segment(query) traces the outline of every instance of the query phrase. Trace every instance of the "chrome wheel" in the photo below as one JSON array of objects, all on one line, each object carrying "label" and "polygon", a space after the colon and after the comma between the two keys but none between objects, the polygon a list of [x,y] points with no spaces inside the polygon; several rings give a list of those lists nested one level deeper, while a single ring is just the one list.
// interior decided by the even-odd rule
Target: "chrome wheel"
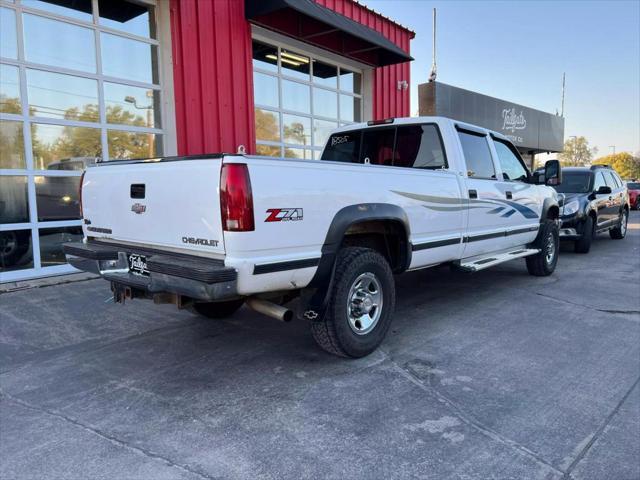
[{"label": "chrome wheel", "polygon": [[545,258],[547,264],[550,265],[553,263],[556,253],[556,244],[554,235],[552,233],[548,235],[545,248],[546,251]]},{"label": "chrome wheel", "polygon": [[353,332],[359,335],[365,335],[374,329],[381,316],[383,304],[383,298],[381,284],[375,274],[367,272],[358,276],[351,287],[348,297],[347,313],[349,325]]},{"label": "chrome wheel", "polygon": [[622,214],[620,228],[621,235],[624,236],[626,235],[627,225],[628,222],[626,209],[624,210]]}]

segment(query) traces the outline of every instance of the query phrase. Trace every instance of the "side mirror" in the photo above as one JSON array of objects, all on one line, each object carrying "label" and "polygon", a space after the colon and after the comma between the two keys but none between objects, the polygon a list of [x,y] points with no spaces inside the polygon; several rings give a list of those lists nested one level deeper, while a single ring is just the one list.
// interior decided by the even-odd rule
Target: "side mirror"
[{"label": "side mirror", "polygon": [[596,194],[601,195],[607,195],[612,193],[612,191],[611,187],[607,186],[600,186],[598,190],[597,189]]},{"label": "side mirror", "polygon": [[562,184],[562,172],[560,162],[557,160],[550,160],[545,163],[545,169],[544,173],[545,181],[545,185],[552,186],[556,186]]}]

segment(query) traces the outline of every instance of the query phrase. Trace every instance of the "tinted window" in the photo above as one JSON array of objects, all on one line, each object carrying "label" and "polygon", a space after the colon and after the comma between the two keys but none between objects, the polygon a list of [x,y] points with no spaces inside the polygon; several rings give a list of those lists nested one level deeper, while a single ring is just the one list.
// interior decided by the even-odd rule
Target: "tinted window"
[{"label": "tinted window", "polygon": [[590,192],[591,172],[569,172],[563,172],[562,184],[553,187],[560,193],[586,193]]},{"label": "tinted window", "polygon": [[616,172],[611,172],[611,173],[618,188],[620,188],[623,186],[623,182],[622,181]]},{"label": "tinted window", "polygon": [[321,159],[324,160],[336,161],[352,163],[357,163],[358,159],[360,143],[361,131],[357,131],[353,132],[347,132],[331,135],[323,152]]},{"label": "tinted window", "polygon": [[496,150],[503,174],[504,179],[516,181],[526,181],[528,177],[527,171],[519,159],[509,146],[504,143],[495,140],[494,143]]},{"label": "tinted window", "polygon": [[496,178],[495,170],[486,137],[471,134],[464,132],[458,132],[466,162],[468,174],[469,177],[482,178]]},{"label": "tinted window", "polygon": [[393,163],[393,152],[395,133],[395,128],[384,128],[386,129],[365,130],[363,133],[362,147],[360,157],[360,162],[364,164],[367,157],[370,163],[376,165],[384,165],[391,166]]},{"label": "tinted window", "polygon": [[640,190],[640,183],[634,182],[630,182],[628,183],[627,184],[627,188],[631,190]]},{"label": "tinted window", "polygon": [[613,190],[618,188],[616,183],[611,172],[603,172],[605,179],[606,184]]},{"label": "tinted window", "polygon": [[442,146],[437,129],[434,125],[411,125],[397,128],[396,146],[393,165],[400,167],[408,167],[434,169],[445,168],[446,164]]},{"label": "tinted window", "polygon": [[596,191],[602,186],[606,186],[606,184],[603,176],[601,172],[597,172],[595,178],[595,180],[593,190]]}]

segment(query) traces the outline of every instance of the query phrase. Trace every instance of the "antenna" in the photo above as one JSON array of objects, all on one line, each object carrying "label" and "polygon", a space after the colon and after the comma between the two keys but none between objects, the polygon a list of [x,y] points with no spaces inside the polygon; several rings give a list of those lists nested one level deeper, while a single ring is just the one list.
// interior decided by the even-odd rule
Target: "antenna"
[{"label": "antenna", "polygon": [[563,117],[564,117],[564,111],[565,91],[565,77],[566,73],[564,72],[563,71],[562,84],[562,93],[561,108],[561,112],[560,116]]},{"label": "antenna", "polygon": [[432,64],[430,72],[428,82],[434,82],[437,76],[436,59],[436,8],[433,8],[433,37],[432,60]]}]

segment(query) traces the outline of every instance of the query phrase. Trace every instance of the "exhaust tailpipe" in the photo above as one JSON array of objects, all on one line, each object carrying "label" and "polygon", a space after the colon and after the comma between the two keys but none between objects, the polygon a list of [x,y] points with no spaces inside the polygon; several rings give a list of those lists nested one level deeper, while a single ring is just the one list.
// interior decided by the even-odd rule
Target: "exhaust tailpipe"
[{"label": "exhaust tailpipe", "polygon": [[294,316],[294,312],[287,308],[268,301],[253,297],[249,297],[245,302],[247,306],[255,311],[284,322],[290,322]]}]

